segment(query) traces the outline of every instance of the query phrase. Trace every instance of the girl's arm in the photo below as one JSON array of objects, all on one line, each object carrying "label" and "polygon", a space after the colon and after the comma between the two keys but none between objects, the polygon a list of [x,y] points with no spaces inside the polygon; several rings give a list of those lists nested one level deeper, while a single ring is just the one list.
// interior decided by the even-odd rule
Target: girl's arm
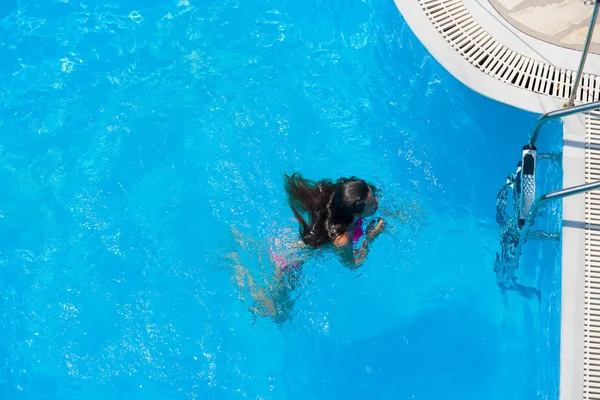
[{"label": "girl's arm", "polygon": [[360,267],[364,261],[370,249],[370,245],[375,239],[382,232],[386,222],[380,218],[375,226],[375,221],[372,221],[367,228],[366,238],[358,249],[354,249],[351,239],[347,233],[339,236],[334,242],[337,252],[343,264],[351,269],[356,269]]}]

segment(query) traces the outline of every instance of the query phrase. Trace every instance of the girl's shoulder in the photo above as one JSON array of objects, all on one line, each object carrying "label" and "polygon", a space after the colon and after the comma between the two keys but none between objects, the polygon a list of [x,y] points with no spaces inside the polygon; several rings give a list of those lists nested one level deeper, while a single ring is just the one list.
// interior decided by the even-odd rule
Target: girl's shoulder
[{"label": "girl's shoulder", "polygon": [[334,246],[339,248],[348,246],[353,242],[348,234],[349,233],[344,233],[340,235],[333,241]]}]

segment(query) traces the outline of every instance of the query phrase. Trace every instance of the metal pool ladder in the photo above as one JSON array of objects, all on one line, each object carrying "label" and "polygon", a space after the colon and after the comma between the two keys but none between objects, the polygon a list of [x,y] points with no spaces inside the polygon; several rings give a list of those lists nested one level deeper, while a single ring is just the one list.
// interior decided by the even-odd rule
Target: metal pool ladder
[{"label": "metal pool ladder", "polygon": [[539,117],[530,136],[529,143],[523,147],[520,173],[520,184],[518,189],[519,199],[519,226],[521,229],[519,240],[515,249],[515,255],[514,259],[518,267],[519,260],[530,229],[534,223],[539,210],[541,206],[551,201],[595,190],[600,188],[600,181],[589,183],[544,194],[536,199],[535,174],[537,155],[537,149],[535,145],[544,124],[552,120],[584,112],[600,109],[600,101],[557,110],[547,113]]},{"label": "metal pool ladder", "polygon": [[[521,165],[516,186],[519,235],[518,241],[514,249],[513,268],[518,268],[522,250],[540,208],[548,202],[574,195],[586,193],[584,226],[585,232],[584,257],[583,266],[576,265],[577,271],[569,271],[571,278],[578,280],[576,293],[571,285],[570,296],[576,296],[578,300],[569,300],[570,323],[575,323],[576,328],[564,330],[565,326],[561,324],[561,330],[568,333],[567,345],[561,342],[561,367],[568,366],[570,371],[561,372],[561,398],[571,399],[570,395],[575,394],[582,400],[600,400],[600,196],[596,193],[587,193],[600,188],[600,122],[599,101],[574,107],[553,111],[542,116],[537,120],[528,144],[523,147]],[[586,178],[593,182],[547,193],[535,199],[535,180],[536,142],[543,125],[550,120],[575,114],[586,111],[585,160]],[[564,348],[566,346],[566,361],[562,361]],[[573,347],[573,339],[580,342]],[[579,311],[573,314],[574,305]]]}]

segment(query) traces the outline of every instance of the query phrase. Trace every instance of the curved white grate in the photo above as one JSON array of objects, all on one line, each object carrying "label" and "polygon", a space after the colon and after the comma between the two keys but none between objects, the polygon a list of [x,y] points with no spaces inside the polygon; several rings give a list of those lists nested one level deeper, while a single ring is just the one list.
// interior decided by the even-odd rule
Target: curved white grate
[{"label": "curved white grate", "polygon": [[[452,47],[471,64],[489,75],[505,83],[541,94],[565,99],[569,98],[573,81],[577,75],[575,71],[558,68],[522,55],[511,50],[497,41],[481,27],[466,8],[462,0],[419,0],[419,3],[434,26]],[[596,75],[583,73],[576,100],[585,103],[600,100],[600,77]]]},{"label": "curved white grate", "polygon": [[[586,193],[585,198],[585,276],[584,329],[584,365],[583,400],[600,399],[600,191]],[[589,183],[600,180],[600,112],[593,112],[586,115],[585,175],[586,183]]]}]

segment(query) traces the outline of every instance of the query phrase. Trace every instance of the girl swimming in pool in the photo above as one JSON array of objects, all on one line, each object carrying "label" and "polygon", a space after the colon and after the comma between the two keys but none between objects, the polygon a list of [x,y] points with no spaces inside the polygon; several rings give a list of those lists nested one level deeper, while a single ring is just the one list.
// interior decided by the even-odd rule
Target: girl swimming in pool
[{"label": "girl swimming in pool", "polygon": [[[279,239],[272,240],[275,246],[270,251],[270,258],[275,268],[271,279],[264,279],[265,287],[257,286],[255,279],[241,263],[236,251],[228,256],[235,263],[235,281],[241,289],[247,284],[255,304],[251,309],[255,314],[271,317],[275,322],[282,322],[288,319],[295,300],[290,297],[290,293],[295,289],[300,269],[310,250],[330,247],[339,257],[342,263],[349,268],[355,269],[361,266],[367,256],[371,242],[384,230],[385,222],[381,218],[374,220],[363,231],[363,219],[373,216],[379,207],[375,187],[356,177],[341,178],[334,182],[327,179],[316,182],[305,179],[297,173],[285,177],[285,188],[292,211],[300,226],[299,230],[301,241],[282,246]],[[243,249],[247,246],[248,241],[244,241],[240,233],[234,230],[234,237]],[[364,234],[364,240],[360,246],[355,246]]]},{"label": "girl swimming in pool", "polygon": [[338,179],[334,184],[331,180],[323,180],[316,182],[304,179],[301,175],[296,173],[290,176],[285,175],[285,187],[291,209],[300,225],[300,235],[303,243],[307,246],[314,249],[333,244],[343,263],[350,268],[356,268],[360,266],[367,255],[370,243],[382,232],[385,222],[380,218],[372,221],[367,228],[365,240],[357,250],[353,246],[363,235],[363,219],[373,216],[377,210],[379,201],[376,196],[376,189],[365,181],[355,177]]}]

